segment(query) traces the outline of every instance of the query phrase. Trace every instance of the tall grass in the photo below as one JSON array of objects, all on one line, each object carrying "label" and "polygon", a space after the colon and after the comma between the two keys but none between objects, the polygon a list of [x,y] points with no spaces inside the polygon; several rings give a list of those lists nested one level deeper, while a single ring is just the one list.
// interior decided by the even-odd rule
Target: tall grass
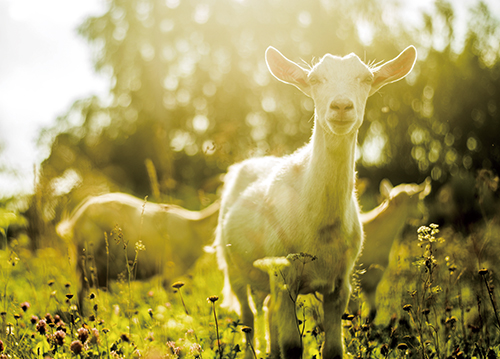
[{"label": "tall grass", "polygon": [[[80,314],[73,294],[78,286],[73,267],[67,260],[66,249],[41,249],[35,254],[23,248],[10,245],[0,253],[1,306],[0,358],[118,358],[143,357],[236,359],[243,356],[242,349],[248,329],[235,315],[215,306],[224,281],[211,254],[203,256],[189,275],[181,279],[184,286],[162,287],[158,278],[143,282],[133,281],[133,267],[142,259],[137,254],[132,265],[119,281],[110,281],[105,291],[93,289],[86,295],[87,306],[92,309],[85,317]],[[423,227],[401,243],[400,259],[394,267],[389,267],[378,294],[380,310],[375,322],[368,323],[365,304],[360,296],[360,315],[347,313],[343,316],[345,347],[349,358],[496,358],[500,353],[500,327],[497,298],[498,292],[497,262],[500,254],[500,224],[493,218],[467,236],[431,225]],[[297,304],[297,328],[303,340],[304,358],[318,358],[324,338],[320,301],[312,296],[300,297],[293,291],[289,295]],[[312,258],[300,253],[288,259],[301,261],[304,267]],[[266,354],[253,347],[256,359]],[[481,253],[480,260],[474,253]]]}]

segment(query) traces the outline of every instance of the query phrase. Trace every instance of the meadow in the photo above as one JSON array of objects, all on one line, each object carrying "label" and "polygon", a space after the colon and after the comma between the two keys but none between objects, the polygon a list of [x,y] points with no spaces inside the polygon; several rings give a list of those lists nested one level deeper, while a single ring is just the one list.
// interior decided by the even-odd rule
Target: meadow
[{"label": "meadow", "polygon": [[[85,296],[85,316],[80,314],[77,299],[78,281],[68,249],[63,242],[31,253],[21,239],[12,241],[0,253],[1,272],[0,283],[1,303],[0,358],[243,358],[246,332],[250,329],[239,322],[237,315],[220,307],[223,279],[213,254],[205,253],[186,276],[164,287],[159,277],[144,281],[133,281],[134,268],[141,265],[141,251],[139,246],[134,260],[117,281],[110,281],[109,288],[92,288]],[[368,321],[368,307],[356,282],[362,272],[354,273],[352,300],[356,309],[343,316],[345,348],[349,358],[496,358],[500,353],[499,339],[500,325],[497,300],[497,279],[495,265],[500,253],[499,243],[500,223],[497,217],[486,219],[467,236],[446,228],[430,225],[412,229],[393,248],[390,262],[377,292],[378,314],[373,323]],[[323,337],[320,307],[317,297],[300,297],[297,303],[297,328],[303,335],[304,358],[318,358]],[[266,357],[256,346],[254,353],[257,358]]]},{"label": "meadow", "polygon": [[[371,322],[369,305],[358,283],[365,273],[360,269],[353,274],[351,304],[343,317],[345,358],[497,358],[500,354],[500,323],[498,263],[500,256],[500,227],[498,177],[500,170],[499,118],[500,68],[500,22],[484,1],[470,2],[435,1],[431,9],[418,11],[407,8],[420,20],[413,25],[399,1],[319,1],[281,0],[248,1],[108,0],[104,13],[88,17],[77,30],[92,50],[95,70],[110,81],[109,96],[88,95],[75,101],[62,116],[39,132],[38,144],[47,156],[35,171],[34,189],[28,198],[12,193],[12,198],[0,199],[0,358],[178,358],[229,359],[244,358],[248,330],[235,314],[221,307],[223,279],[214,254],[204,253],[186,275],[165,285],[160,277],[136,282],[134,274],[151,248],[136,245],[136,238],[123,238],[138,251],[118,280],[110,280],[105,288],[91,288],[85,295],[83,315],[78,300],[79,280],[72,248],[57,237],[54,229],[68,211],[90,196],[110,192],[123,192],[196,210],[218,198],[215,193],[228,166],[249,157],[290,154],[311,136],[313,103],[291,87],[271,80],[263,55],[268,46],[277,46],[294,61],[314,62],[320,55],[354,53],[373,64],[393,56],[412,43],[420,54],[412,75],[367,101],[366,118],[359,132],[359,156],[356,167],[359,177],[369,178],[373,187],[387,177],[396,184],[432,178],[433,191],[426,200],[438,212],[419,225],[408,228],[391,249],[389,264],[377,289],[377,316]],[[301,333],[304,359],[319,359],[324,336],[319,297],[298,297],[296,314],[297,330]],[[39,109],[37,97],[29,96],[31,83],[23,80],[22,107]],[[265,339],[258,333],[260,341],[253,350],[256,359],[265,357]],[[0,163],[0,174],[14,173],[4,163]],[[483,169],[490,174],[477,183],[476,175]],[[24,227],[20,235],[8,235],[13,227]],[[308,259],[307,253],[289,253],[296,258]],[[462,30],[456,20],[465,13]],[[14,206],[25,217],[6,209]],[[447,203],[456,191],[461,196]],[[8,123],[20,123],[17,115]],[[261,315],[257,329],[264,327]]]}]

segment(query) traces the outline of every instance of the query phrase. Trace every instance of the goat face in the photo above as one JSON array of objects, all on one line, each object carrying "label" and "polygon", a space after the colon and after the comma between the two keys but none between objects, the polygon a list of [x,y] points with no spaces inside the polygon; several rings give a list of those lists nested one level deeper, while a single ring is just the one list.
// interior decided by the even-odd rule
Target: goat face
[{"label": "goat face", "polygon": [[271,73],[280,81],[291,84],[297,87],[308,96],[312,97],[315,103],[316,119],[319,125],[325,132],[340,135],[354,134],[362,124],[365,106],[367,98],[386,84],[400,80],[408,74],[412,69],[416,59],[416,49],[411,45],[394,59],[375,68],[371,68],[362,62],[354,53],[340,58],[327,53],[312,69],[305,69],[285,57],[273,47],[269,47],[266,52],[266,62]]},{"label": "goat face", "polygon": [[316,113],[319,124],[325,131],[340,135],[350,134],[358,130],[362,123],[366,101],[368,97],[374,77],[370,70],[356,55],[352,54],[342,58],[327,54],[313,68],[309,73],[308,80],[310,87],[309,93],[315,103]]}]

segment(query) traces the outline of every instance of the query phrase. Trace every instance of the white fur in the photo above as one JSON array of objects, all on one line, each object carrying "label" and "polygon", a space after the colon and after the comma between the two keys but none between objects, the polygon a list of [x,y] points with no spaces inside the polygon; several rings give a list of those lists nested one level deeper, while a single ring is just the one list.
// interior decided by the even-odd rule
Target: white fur
[{"label": "white fur", "polygon": [[368,212],[360,214],[365,236],[364,249],[358,261],[366,271],[360,278],[361,287],[369,304],[372,318],[374,317],[376,309],[375,302],[375,292],[389,261],[389,254],[394,241],[401,233],[406,223],[423,219],[422,200],[429,194],[431,189],[430,178],[420,184],[401,184],[395,187],[387,180],[383,180],[380,185],[380,193],[386,198],[379,206]]},{"label": "white fur", "polygon": [[[116,279],[119,273],[126,271],[123,240],[128,242],[127,252],[129,260],[135,260],[135,243],[141,240],[147,250],[139,252],[136,274],[136,279],[143,279],[156,274],[162,274],[164,280],[169,281],[185,273],[203,253],[203,247],[211,242],[216,227],[219,208],[219,201],[201,211],[190,211],[177,206],[151,203],[124,193],[111,193],[90,198],[84,201],[75,209],[70,218],[59,223],[56,229],[59,235],[77,247],[79,269],[82,270],[80,257],[85,249],[88,254],[93,255],[95,261],[100,286],[106,285],[105,278],[109,270],[109,279]],[[115,227],[119,227],[123,236],[122,244],[115,243],[116,233],[112,236],[110,232],[115,230]],[[107,233],[109,245],[109,268],[105,242],[105,232]],[[90,275],[87,271],[87,279],[91,281]]]},{"label": "white fur", "polygon": [[[289,294],[321,293],[323,297],[325,340],[321,353],[325,359],[341,358],[343,354],[341,319],[350,294],[349,277],[362,245],[362,230],[358,214],[358,203],[354,192],[355,170],[355,149],[358,130],[362,123],[367,97],[386,84],[399,80],[411,71],[416,57],[415,47],[409,47],[396,59],[374,69],[367,66],[354,53],[342,58],[327,54],[309,71],[287,59],[271,46],[266,52],[266,59],[270,72],[280,81],[294,85],[314,100],[315,110],[313,134],[308,144],[291,155],[282,158],[268,157],[250,159],[231,166],[225,180],[215,244],[217,248],[219,263],[225,274],[224,298],[227,304],[239,304],[242,322],[253,328],[254,316],[249,305],[247,291],[248,284],[254,290],[274,294],[269,313],[271,340],[271,357],[297,358],[302,355],[301,342],[295,319],[295,305]],[[295,260],[283,273],[286,287],[280,284],[271,289],[268,274],[254,267],[254,261],[266,257],[279,257],[301,252],[316,256],[318,259],[303,266]],[[231,299],[231,291],[236,295],[236,300]],[[247,358],[252,356],[247,349]]]}]

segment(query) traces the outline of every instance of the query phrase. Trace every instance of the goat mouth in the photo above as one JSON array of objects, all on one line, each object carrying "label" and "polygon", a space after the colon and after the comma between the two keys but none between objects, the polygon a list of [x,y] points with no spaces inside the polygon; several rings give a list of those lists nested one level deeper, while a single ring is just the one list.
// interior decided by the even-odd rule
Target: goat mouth
[{"label": "goat mouth", "polygon": [[356,121],[351,119],[339,119],[337,118],[335,119],[332,118],[327,121],[329,129],[334,133],[338,135],[344,135],[348,133],[351,133],[352,130],[355,126]]},{"label": "goat mouth", "polygon": [[352,125],[355,121],[356,120],[348,119],[330,119],[329,122],[334,125],[337,126],[344,127]]}]

